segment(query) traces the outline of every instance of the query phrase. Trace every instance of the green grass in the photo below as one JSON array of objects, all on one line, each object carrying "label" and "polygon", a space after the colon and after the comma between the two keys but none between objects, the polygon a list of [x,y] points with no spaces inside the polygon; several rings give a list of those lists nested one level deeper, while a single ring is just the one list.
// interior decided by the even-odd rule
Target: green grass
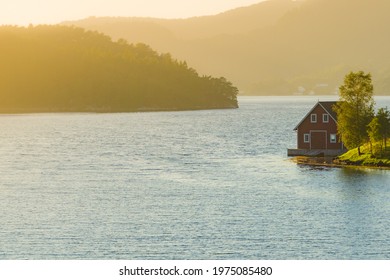
[{"label": "green grass", "polygon": [[356,148],[349,151],[338,157],[337,160],[338,162],[346,164],[362,166],[369,166],[386,167],[390,167],[390,146],[380,155],[375,155],[371,154],[369,144],[365,145],[361,146],[361,155],[358,154],[358,149]]}]

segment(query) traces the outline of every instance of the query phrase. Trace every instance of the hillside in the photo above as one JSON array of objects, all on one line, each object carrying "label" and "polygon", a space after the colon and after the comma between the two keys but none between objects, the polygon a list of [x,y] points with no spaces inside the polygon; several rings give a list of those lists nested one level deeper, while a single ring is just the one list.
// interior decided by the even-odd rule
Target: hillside
[{"label": "hillside", "polygon": [[125,38],[133,42],[143,42],[154,46],[159,49],[172,45],[172,41],[203,39],[222,35],[220,34],[230,35],[246,33],[261,28],[275,24],[281,18],[291,9],[300,5],[300,2],[285,0],[275,0],[263,2],[247,7],[243,7],[232,10],[213,16],[207,16],[195,17],[184,19],[170,19],[146,18],[128,17],[130,18],[116,17],[104,17],[106,18],[92,17],[77,21],[64,22],[63,25],[75,25],[86,29],[97,30],[110,35],[115,39]]},{"label": "hillside", "polygon": [[173,59],[170,54],[159,54],[144,44],[131,45],[123,40],[114,43],[108,36],[79,28],[59,26],[40,26],[27,28],[4,26],[0,28],[0,112],[89,111],[109,112],[155,110],[175,110],[221,108],[237,108],[237,89],[224,78],[214,78],[210,76],[200,76],[193,68],[189,68],[186,63]]},{"label": "hillside", "polygon": [[239,87],[245,94],[321,94],[334,92],[347,72],[351,70],[362,70],[373,73],[376,94],[390,94],[390,36],[386,29],[390,24],[390,17],[386,14],[390,9],[390,0],[307,0],[303,1],[281,0],[270,0],[258,4],[230,11],[213,16],[176,20],[146,19],[138,18],[92,18],[76,22],[66,23],[101,31],[115,38],[124,38],[130,42],[146,42],[159,51],[170,51],[174,56],[185,60],[201,72],[226,77]]}]

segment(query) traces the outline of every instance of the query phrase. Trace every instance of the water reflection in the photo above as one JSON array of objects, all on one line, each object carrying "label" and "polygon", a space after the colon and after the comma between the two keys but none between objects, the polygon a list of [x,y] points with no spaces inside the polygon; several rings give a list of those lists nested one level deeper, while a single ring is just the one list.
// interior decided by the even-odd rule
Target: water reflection
[{"label": "water reflection", "polygon": [[[310,165],[306,163],[296,165],[299,171],[296,175],[301,179],[296,181],[298,193],[305,198],[305,204],[316,208],[312,215],[322,220],[315,227],[321,231],[312,230],[324,241],[316,241],[323,244],[318,249],[327,249],[326,253],[322,251],[322,256],[327,256],[326,258],[368,259],[389,258],[390,252],[389,247],[388,226],[388,214],[390,210],[390,196],[389,187],[390,179],[388,170],[346,167],[335,167]],[[321,228],[326,220],[327,229]],[[331,246],[327,242],[334,242]],[[331,232],[338,236],[332,236]]]},{"label": "water reflection", "polygon": [[382,183],[387,181],[390,183],[389,173],[390,171],[386,170],[381,170],[375,169],[365,168],[346,167],[339,169],[337,178],[347,186],[356,186],[368,187],[370,186],[375,187],[379,187],[384,184]]},{"label": "water reflection", "polygon": [[388,201],[389,197],[388,193],[384,188],[383,181],[384,177],[389,175],[377,170],[350,168],[343,168],[338,171],[337,177],[341,183],[338,192],[340,195],[340,203],[338,203],[338,210],[340,221],[344,228],[344,233],[346,236],[346,245],[354,259],[363,258],[369,256],[374,257],[378,255],[374,248],[378,246],[387,246],[387,237],[384,233],[384,227],[388,218],[382,211],[378,211],[378,207],[382,207],[382,210],[388,211],[389,207]]},{"label": "water reflection", "polygon": [[331,157],[310,157],[299,156],[291,158],[291,161],[296,163],[298,167],[303,169],[304,170],[331,171],[335,168],[339,168],[337,167],[339,166],[333,165],[333,158]]}]

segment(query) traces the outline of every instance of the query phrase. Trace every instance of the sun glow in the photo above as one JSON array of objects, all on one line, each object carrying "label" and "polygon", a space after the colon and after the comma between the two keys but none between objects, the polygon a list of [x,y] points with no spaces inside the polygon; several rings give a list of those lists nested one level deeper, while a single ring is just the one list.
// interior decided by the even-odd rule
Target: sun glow
[{"label": "sun glow", "polygon": [[202,0],[165,0],[167,1],[154,0],[86,0],[2,0],[0,4],[0,25],[53,24],[68,20],[74,20],[92,16],[126,16],[170,18],[182,18],[205,15],[216,14],[234,8],[254,4],[265,0],[218,0],[214,1]]}]

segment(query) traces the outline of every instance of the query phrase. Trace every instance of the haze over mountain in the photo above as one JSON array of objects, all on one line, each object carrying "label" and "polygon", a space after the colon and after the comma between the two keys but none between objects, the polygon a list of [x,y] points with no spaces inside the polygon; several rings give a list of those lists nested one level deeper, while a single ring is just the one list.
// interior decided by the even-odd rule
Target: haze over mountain
[{"label": "haze over mountain", "polygon": [[39,26],[26,28],[10,26],[0,26],[0,113],[64,111],[124,112],[133,111],[237,108],[237,88],[224,78],[214,78],[210,76],[199,76],[197,72],[185,63],[172,58],[169,54],[159,54],[144,44],[127,44],[123,39],[113,43],[110,37],[103,34],[82,29],[63,26]]},{"label": "haze over mountain", "polygon": [[390,0],[307,0],[303,1],[281,0],[270,0],[258,4],[229,11],[218,15],[174,20],[146,18],[90,18],[79,21],[65,23],[103,32],[115,39],[123,38],[132,43],[143,42],[160,52],[170,52],[173,56],[187,61],[190,66],[195,68],[200,72],[228,78],[245,94],[284,94],[301,93],[306,94],[315,93],[319,94],[335,92],[346,73],[352,70],[362,70],[372,73],[376,94],[390,94],[390,33],[388,33]]}]

